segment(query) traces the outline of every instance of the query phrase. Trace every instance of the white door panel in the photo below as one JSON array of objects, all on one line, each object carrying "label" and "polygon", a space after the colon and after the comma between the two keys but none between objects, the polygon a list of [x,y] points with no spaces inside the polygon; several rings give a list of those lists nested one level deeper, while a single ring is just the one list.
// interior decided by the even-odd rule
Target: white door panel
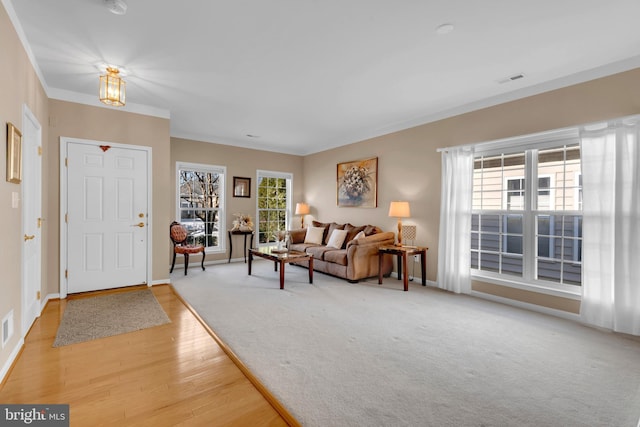
[{"label": "white door panel", "polygon": [[146,151],[133,148],[111,147],[105,150],[96,144],[70,142],[67,147],[67,219],[68,275],[67,280],[68,292],[72,293],[127,286],[146,283],[147,273],[147,225],[148,155]]},{"label": "white door panel", "polygon": [[41,302],[40,304],[42,243],[41,238],[41,199],[42,195],[41,180],[42,173],[41,148],[41,127],[34,115],[25,107],[23,117],[23,176],[22,189],[23,211],[23,222],[22,227],[24,236],[23,245],[22,286],[23,300],[22,328],[23,335],[27,332],[35,320],[40,314]]}]

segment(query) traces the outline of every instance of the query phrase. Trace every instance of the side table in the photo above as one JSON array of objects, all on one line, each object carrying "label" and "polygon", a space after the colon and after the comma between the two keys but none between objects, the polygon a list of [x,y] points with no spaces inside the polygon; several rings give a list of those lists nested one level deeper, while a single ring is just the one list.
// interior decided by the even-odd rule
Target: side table
[{"label": "side table", "polygon": [[381,246],[379,249],[379,284],[382,284],[383,279],[382,270],[382,258],[384,254],[396,255],[397,257],[398,281],[403,277],[404,291],[408,291],[408,274],[407,259],[411,256],[420,255],[421,267],[422,285],[426,287],[426,255],[427,247],[405,246]]},{"label": "side table", "polygon": [[229,244],[229,256],[228,263],[230,263],[233,249],[233,242],[232,235],[244,235],[244,262],[247,263],[247,236],[251,235],[250,236],[250,248],[254,247],[253,246],[253,238],[255,234],[253,230],[228,230]]}]

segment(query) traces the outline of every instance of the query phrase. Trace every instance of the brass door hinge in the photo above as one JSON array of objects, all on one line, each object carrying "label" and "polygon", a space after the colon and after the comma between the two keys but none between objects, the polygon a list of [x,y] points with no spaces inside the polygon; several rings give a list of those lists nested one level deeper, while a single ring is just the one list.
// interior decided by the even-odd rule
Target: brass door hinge
[{"label": "brass door hinge", "polygon": [[42,146],[38,146],[37,149],[38,155],[41,156],[42,156]]},{"label": "brass door hinge", "polygon": [[65,278],[68,278],[68,270],[65,270]]},{"label": "brass door hinge", "polygon": [[41,298],[41,292],[39,291],[37,291],[37,300],[40,300]]}]

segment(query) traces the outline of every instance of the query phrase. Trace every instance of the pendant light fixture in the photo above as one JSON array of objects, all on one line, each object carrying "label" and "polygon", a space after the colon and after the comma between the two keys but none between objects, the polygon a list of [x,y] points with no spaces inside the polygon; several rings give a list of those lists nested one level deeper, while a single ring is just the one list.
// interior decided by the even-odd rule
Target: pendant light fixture
[{"label": "pendant light fixture", "polygon": [[100,101],[108,105],[120,107],[125,105],[125,89],[126,83],[119,75],[120,72],[118,68],[112,67],[107,67],[106,74],[100,76],[100,84],[99,97]]}]

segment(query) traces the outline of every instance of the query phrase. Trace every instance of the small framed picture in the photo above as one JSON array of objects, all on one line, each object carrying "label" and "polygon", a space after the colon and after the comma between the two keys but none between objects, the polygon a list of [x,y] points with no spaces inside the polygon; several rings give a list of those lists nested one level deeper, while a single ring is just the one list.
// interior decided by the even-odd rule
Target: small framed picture
[{"label": "small framed picture", "polygon": [[233,197],[239,197],[250,198],[251,186],[251,178],[243,177],[233,177]]},{"label": "small framed picture", "polygon": [[12,124],[8,122],[7,127],[7,172],[6,181],[14,183],[20,183],[22,174],[22,136],[20,131]]}]

